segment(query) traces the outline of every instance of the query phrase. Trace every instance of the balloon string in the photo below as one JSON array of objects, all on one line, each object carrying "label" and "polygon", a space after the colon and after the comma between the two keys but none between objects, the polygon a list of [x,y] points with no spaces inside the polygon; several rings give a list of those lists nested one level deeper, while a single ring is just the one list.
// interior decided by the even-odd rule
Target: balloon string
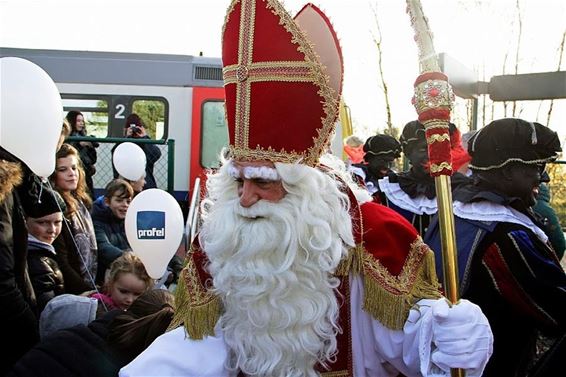
[{"label": "balloon string", "polygon": [[[89,280],[92,284],[97,294],[102,294],[99,290],[96,285],[95,280],[87,266],[87,263],[80,251],[73,235],[71,238],[74,246],[85,268]],[[72,235],[72,233],[68,223],[68,221],[63,221],[64,226],[66,227],[68,232]],[[100,304],[101,302],[104,309],[106,313],[109,311],[106,305],[103,300],[97,300]],[[55,189],[51,186],[51,182],[47,179],[47,184],[51,190]],[[63,211],[59,204],[60,203],[56,200],[57,205],[60,211],[63,213]]]},{"label": "balloon string", "polygon": [[[42,203],[41,200],[43,188],[43,184],[40,184],[40,190],[38,196],[38,203],[40,204]],[[58,201],[57,204],[60,210],[61,209],[59,206],[59,205]]]}]

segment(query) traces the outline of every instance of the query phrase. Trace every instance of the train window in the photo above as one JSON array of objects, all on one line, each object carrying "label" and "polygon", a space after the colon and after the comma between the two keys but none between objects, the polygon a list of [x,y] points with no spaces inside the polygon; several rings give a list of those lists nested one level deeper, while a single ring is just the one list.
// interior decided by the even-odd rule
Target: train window
[{"label": "train window", "polygon": [[85,122],[87,133],[87,135],[93,136],[101,138],[108,136],[108,103],[107,99],[101,98],[65,98],[64,95],[62,99],[65,115],[71,110],[80,111],[83,115]]},{"label": "train window", "polygon": [[228,130],[224,115],[224,101],[208,101],[203,104],[202,119],[202,133],[201,156],[200,163],[205,168],[217,168],[220,166],[219,157],[221,150],[228,145]]},{"label": "train window", "polygon": [[138,114],[143,121],[149,137],[155,140],[163,139],[166,134],[166,104],[165,100],[157,99],[137,99],[132,102],[132,112]]}]

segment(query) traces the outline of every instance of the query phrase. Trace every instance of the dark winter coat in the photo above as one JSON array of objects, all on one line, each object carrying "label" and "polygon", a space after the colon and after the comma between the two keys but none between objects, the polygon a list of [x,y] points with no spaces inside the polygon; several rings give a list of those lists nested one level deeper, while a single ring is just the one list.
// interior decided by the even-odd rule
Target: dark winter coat
[{"label": "dark winter coat", "polygon": [[131,250],[130,246],[126,237],[124,221],[115,217],[110,209],[104,202],[104,197],[100,197],[93,203],[92,216],[98,249],[98,269],[99,277],[104,276],[104,272],[116,258],[122,255],[123,251],[127,250]]},{"label": "dark winter coat", "polygon": [[51,245],[41,242],[30,236],[28,239],[28,253],[27,257],[29,273],[32,285],[36,296],[38,313],[41,313],[48,301],[54,297],[65,293],[63,275],[55,258],[55,250]]},{"label": "dark winter coat", "polygon": [[22,357],[8,376],[15,377],[30,377],[35,376],[52,377],[114,377],[118,375],[119,370],[131,360],[120,355],[109,346],[106,340],[111,320],[123,311],[118,310],[109,312],[99,319],[92,322],[87,326],[81,325],[57,331],[49,335]]},{"label": "dark winter coat", "polygon": [[27,269],[27,231],[23,213],[15,187],[21,183],[23,174],[21,166],[17,159],[4,150],[0,148],[0,332],[4,346],[0,360],[0,375],[4,375],[9,368],[29,349],[39,340],[38,323],[34,311],[35,299]]}]

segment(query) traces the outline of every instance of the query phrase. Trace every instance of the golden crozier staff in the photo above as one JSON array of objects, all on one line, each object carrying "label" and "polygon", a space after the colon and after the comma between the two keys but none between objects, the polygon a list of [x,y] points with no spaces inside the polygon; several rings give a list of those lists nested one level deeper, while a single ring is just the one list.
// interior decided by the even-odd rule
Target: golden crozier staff
[{"label": "golden crozier staff", "polygon": [[[457,262],[455,233],[450,178],[452,172],[449,127],[450,113],[454,99],[454,94],[448,82],[447,76],[441,72],[433,44],[432,34],[428,25],[428,21],[423,12],[420,0],[407,0],[407,12],[410,17],[419,53],[420,74],[414,83],[415,93],[412,101],[418,114],[418,119],[424,126],[428,149],[430,173],[435,179],[435,183],[441,240],[443,265],[445,295],[451,303],[456,304],[459,299]],[[451,376],[464,376],[465,372],[461,369],[451,369]]]}]

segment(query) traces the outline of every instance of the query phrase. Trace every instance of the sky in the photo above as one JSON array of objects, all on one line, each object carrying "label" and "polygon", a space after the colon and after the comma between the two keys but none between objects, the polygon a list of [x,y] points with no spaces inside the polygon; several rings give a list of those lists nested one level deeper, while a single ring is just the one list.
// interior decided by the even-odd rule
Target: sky
[{"label": "sky", "polygon": [[[0,0],[0,47],[183,54],[219,57],[222,25],[229,0]],[[522,29],[517,73],[557,71],[558,67],[558,49],[563,34],[566,30],[566,0],[421,0],[433,32],[436,51],[446,53],[474,71],[480,81],[489,81],[490,76],[502,74],[505,60],[507,73],[514,73],[518,34],[517,2],[521,13]],[[389,91],[393,125],[399,128],[417,116],[410,103],[413,83],[418,74],[417,50],[404,0],[313,0],[327,15],[332,22],[341,43],[344,59],[344,84],[343,97],[352,114],[355,132],[364,137],[382,130],[386,124],[385,102],[378,70],[377,51],[373,39],[377,36],[376,15],[381,29],[384,77]],[[545,123],[550,101],[532,101],[520,103],[516,116]],[[564,143],[566,135],[566,100],[554,101],[550,127],[559,132]],[[283,0],[285,8],[293,15],[304,5],[305,1]],[[465,107],[459,104],[457,124],[466,132]],[[494,110],[494,118],[504,117],[503,108],[500,103]],[[564,53],[561,70],[566,70],[566,57]],[[487,106],[487,121],[491,120],[491,109]]]}]

